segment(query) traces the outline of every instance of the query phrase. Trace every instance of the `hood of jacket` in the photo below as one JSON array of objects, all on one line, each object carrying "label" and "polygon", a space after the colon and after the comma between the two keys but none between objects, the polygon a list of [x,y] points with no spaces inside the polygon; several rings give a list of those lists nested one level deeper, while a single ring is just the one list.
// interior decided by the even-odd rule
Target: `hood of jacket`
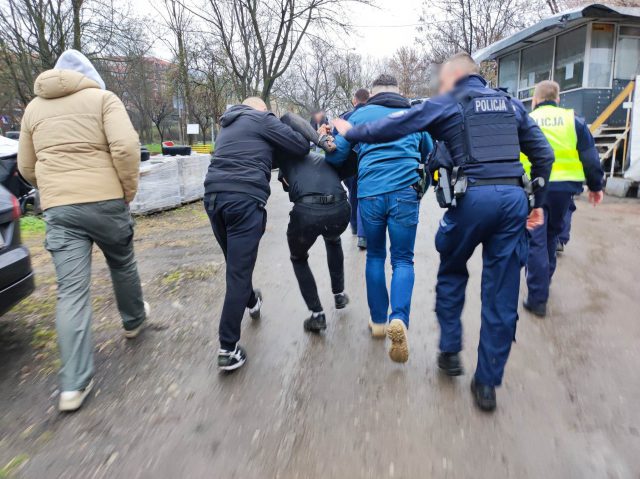
[{"label": "hood of jacket", "polygon": [[382,92],[372,97],[367,101],[367,105],[378,105],[387,107],[392,108],[412,108],[409,100],[401,95],[397,93],[389,92]]},{"label": "hood of jacket", "polygon": [[249,106],[245,105],[234,105],[227,110],[220,118],[220,123],[222,127],[226,127],[232,124],[236,119],[245,114],[259,114],[260,112]]},{"label": "hood of jacket", "polygon": [[105,89],[104,82],[90,61],[80,52],[73,50],[67,50],[61,55],[53,69],[44,72],[38,76],[35,82],[34,89],[36,95],[42,98],[49,99],[58,98],[70,95],[86,88],[94,88]]}]

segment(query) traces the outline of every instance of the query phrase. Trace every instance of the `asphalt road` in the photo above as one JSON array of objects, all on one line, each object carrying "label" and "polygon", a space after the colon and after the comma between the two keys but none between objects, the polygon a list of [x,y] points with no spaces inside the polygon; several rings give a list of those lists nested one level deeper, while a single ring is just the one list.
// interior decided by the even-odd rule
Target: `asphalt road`
[{"label": "asphalt road", "polygon": [[317,244],[311,252],[312,264],[330,322],[325,335],[313,336],[303,332],[302,321],[307,314],[289,262],[285,236],[289,203],[280,188],[274,183],[267,232],[262,243],[254,280],[266,297],[261,321],[245,319],[242,342],[250,356],[245,368],[232,375],[220,375],[215,368],[217,323],[224,289],[222,258],[199,204],[139,220],[136,248],[146,295],[154,310],[149,329],[134,343],[123,340],[103,259],[96,253],[94,268],[96,391],[80,412],[69,416],[56,413],[55,349],[50,339],[53,323],[52,299],[55,295],[51,265],[38,237],[30,238],[40,285],[32,301],[0,319],[0,466],[18,478],[352,478],[543,478],[547,479],[640,478],[640,378],[637,371],[640,358],[640,202],[607,199],[596,211],[580,199],[574,223],[573,238],[561,260],[553,285],[549,316],[543,320],[521,312],[517,336],[494,415],[476,410],[469,389],[479,331],[480,251],[471,259],[467,302],[464,313],[466,375],[452,380],[439,375],[436,366],[438,328],[433,312],[437,257],[432,244],[440,213],[431,193],[423,202],[416,251],[416,283],[413,300],[409,363],[401,366],[388,360],[385,341],[373,341],[368,334],[363,255],[348,232],[343,236],[347,286],[353,303],[341,313],[333,311],[323,244]]}]

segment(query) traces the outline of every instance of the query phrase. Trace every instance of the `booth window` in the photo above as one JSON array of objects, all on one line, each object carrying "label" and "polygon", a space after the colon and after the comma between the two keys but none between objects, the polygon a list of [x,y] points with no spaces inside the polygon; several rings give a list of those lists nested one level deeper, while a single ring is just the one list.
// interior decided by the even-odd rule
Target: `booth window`
[{"label": "booth window", "polygon": [[500,59],[499,64],[499,73],[498,86],[501,88],[505,88],[510,94],[514,95],[517,93],[519,62],[519,52],[515,52]]},{"label": "booth window", "polygon": [[589,68],[588,87],[595,88],[610,88],[612,66],[613,62],[613,52],[615,28],[613,24],[594,23],[592,26],[590,51]]},{"label": "booth window", "polygon": [[616,71],[615,78],[621,80],[630,80],[640,73],[640,27],[635,27],[621,26],[620,29],[617,47]]},{"label": "booth window", "polygon": [[519,98],[524,99],[532,96],[535,85],[541,81],[550,79],[550,74],[552,66],[553,46],[553,38],[523,50],[522,55],[521,69],[519,87]]},{"label": "booth window", "polygon": [[586,39],[586,27],[580,27],[557,37],[554,73],[554,79],[560,86],[560,90],[563,91],[582,87],[584,70],[584,62]]}]

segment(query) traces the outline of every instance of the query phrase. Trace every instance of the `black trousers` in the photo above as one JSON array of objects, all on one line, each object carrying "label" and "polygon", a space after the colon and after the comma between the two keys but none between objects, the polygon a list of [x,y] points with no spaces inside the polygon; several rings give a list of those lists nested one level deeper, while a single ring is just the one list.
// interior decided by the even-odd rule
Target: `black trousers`
[{"label": "black trousers", "polygon": [[248,195],[230,192],[205,195],[204,205],[210,220],[215,237],[224,254],[226,262],[226,292],[219,327],[219,337],[221,348],[232,351],[240,338],[241,324],[245,309],[256,305],[257,299],[253,291],[252,276],[257,257],[259,244],[266,228],[267,214],[263,204]]},{"label": "black trousers", "polygon": [[340,202],[326,205],[320,204],[308,204],[296,203],[290,213],[290,220],[287,232],[287,237],[294,271],[303,297],[309,309],[313,312],[323,311],[312,272],[308,263],[308,252],[319,236],[323,237],[326,247],[332,290],[334,294],[344,292],[344,258],[341,243],[340,236],[347,228],[350,218],[350,207],[347,199]]}]

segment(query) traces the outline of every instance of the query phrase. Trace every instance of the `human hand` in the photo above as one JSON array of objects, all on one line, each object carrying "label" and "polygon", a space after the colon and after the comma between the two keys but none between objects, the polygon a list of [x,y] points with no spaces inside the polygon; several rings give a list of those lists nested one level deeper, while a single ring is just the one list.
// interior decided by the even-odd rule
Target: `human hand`
[{"label": "human hand", "polygon": [[588,196],[589,203],[591,203],[594,207],[600,204],[603,200],[604,196],[604,192],[601,190],[602,191],[595,192],[589,191]]},{"label": "human hand", "polygon": [[527,229],[531,230],[543,225],[544,223],[544,213],[543,208],[534,208],[529,215],[527,219],[527,223],[526,225]]},{"label": "human hand", "polygon": [[330,135],[331,133],[331,129],[330,125],[326,124],[322,125],[320,125],[317,131],[318,135],[321,136],[326,135]]},{"label": "human hand", "polygon": [[335,140],[333,136],[324,134],[326,135],[321,135],[321,136],[318,142],[318,146],[328,153],[331,153],[336,150]]},{"label": "human hand", "polygon": [[352,128],[352,125],[347,121],[340,118],[337,118],[333,120],[333,125],[336,130],[343,136]]}]

